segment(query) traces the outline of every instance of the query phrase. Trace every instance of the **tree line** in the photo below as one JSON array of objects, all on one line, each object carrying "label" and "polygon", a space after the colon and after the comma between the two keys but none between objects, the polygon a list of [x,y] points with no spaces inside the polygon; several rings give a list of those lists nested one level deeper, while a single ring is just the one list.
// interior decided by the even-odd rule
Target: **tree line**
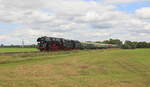
[{"label": "tree line", "polygon": [[135,42],[129,41],[125,41],[125,43],[120,47],[124,49],[129,49],[142,48],[150,48],[150,43],[146,42]]},{"label": "tree line", "polygon": [[129,49],[142,48],[150,48],[150,42],[143,42],[131,41],[127,40],[123,43],[121,40],[117,39],[108,39],[110,40],[106,40],[101,42],[96,42],[99,43],[110,44],[114,44],[118,46],[120,48],[125,49]]},{"label": "tree line", "polygon": [[35,44],[29,45],[12,45],[14,44],[10,45],[6,45],[2,44],[1,43],[0,48],[35,48],[37,46]]}]

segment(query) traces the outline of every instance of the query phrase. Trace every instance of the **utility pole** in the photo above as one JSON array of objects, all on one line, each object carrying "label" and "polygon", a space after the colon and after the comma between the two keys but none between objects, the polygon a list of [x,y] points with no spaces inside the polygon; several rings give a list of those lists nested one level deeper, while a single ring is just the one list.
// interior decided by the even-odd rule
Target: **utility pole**
[{"label": "utility pole", "polygon": [[108,38],[109,36],[108,40],[113,38],[112,37],[111,32],[110,31]]},{"label": "utility pole", "polygon": [[24,40],[22,40],[22,48],[24,48]]}]

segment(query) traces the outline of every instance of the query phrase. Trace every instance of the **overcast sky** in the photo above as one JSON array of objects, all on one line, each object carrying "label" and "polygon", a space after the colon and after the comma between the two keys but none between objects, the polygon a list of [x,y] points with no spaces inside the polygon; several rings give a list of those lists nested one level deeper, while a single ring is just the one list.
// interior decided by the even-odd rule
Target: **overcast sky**
[{"label": "overcast sky", "polygon": [[143,41],[150,41],[150,0],[0,0],[0,44],[21,44],[21,40],[25,40],[25,44],[29,44],[36,43],[36,39],[41,36],[64,37],[62,38],[73,39],[83,41],[98,41],[105,40],[111,38],[117,38],[122,40]]}]

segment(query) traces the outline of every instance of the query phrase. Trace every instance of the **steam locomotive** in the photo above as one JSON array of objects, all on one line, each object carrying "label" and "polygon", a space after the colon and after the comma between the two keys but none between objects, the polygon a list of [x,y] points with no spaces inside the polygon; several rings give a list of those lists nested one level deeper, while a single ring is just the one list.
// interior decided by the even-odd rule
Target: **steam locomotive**
[{"label": "steam locomotive", "polygon": [[81,43],[80,42],[75,40],[71,40],[60,38],[51,37],[43,36],[45,37],[41,37],[37,39],[38,44],[37,48],[41,51],[54,51],[65,50],[80,49],[81,47]]},{"label": "steam locomotive", "polygon": [[43,37],[41,37],[37,39],[38,44],[37,48],[42,52],[43,51],[52,51],[67,50],[82,49],[98,49],[111,48],[116,46],[109,44],[103,44],[95,43],[89,42],[91,43],[87,42],[89,43],[85,42],[80,42],[76,40],[70,40],[62,38],[49,37],[45,36]]}]

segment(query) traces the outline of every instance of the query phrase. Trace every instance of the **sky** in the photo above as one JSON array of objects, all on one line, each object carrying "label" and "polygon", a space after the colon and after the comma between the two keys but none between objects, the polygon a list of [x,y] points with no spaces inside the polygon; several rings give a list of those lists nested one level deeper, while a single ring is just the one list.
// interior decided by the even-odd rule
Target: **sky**
[{"label": "sky", "polygon": [[114,38],[120,39],[123,41],[127,40],[136,41],[150,41],[150,0],[0,0],[0,44],[4,44],[8,45],[13,44],[21,44],[23,39],[26,44],[36,44],[36,39],[41,36],[58,37],[69,39],[84,41],[100,41],[105,40],[110,38]]}]

